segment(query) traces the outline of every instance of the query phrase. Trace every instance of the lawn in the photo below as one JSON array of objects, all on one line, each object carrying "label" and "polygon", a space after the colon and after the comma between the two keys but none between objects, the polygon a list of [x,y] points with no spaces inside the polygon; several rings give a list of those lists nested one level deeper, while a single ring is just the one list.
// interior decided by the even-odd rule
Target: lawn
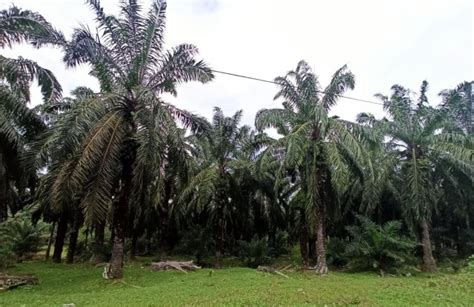
[{"label": "lawn", "polygon": [[0,306],[61,306],[68,303],[73,303],[77,306],[147,306],[170,305],[229,305],[233,306],[248,305],[270,306],[279,305],[318,305],[405,306],[409,305],[430,306],[450,305],[467,306],[474,306],[474,273],[423,275],[408,277],[380,277],[374,274],[356,274],[333,272],[326,276],[317,276],[311,272],[300,272],[288,273],[289,279],[275,275],[271,275],[246,268],[231,268],[219,270],[204,269],[186,274],[179,272],[153,272],[139,264],[127,265],[124,282],[112,282],[101,279],[101,269],[86,265],[60,265],[36,262],[20,264],[10,272],[17,273],[33,273],[40,278],[40,285],[23,287],[0,293]]}]

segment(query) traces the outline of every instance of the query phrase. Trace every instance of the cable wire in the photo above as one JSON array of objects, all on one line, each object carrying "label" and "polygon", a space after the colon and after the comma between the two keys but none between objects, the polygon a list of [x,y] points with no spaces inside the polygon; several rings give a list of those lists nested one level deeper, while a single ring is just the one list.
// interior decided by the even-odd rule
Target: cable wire
[{"label": "cable wire", "polygon": [[[249,76],[233,73],[216,70],[211,70],[212,72],[225,75],[242,78],[251,80],[256,81],[274,84],[279,85],[277,82]],[[339,97],[355,101],[373,104],[378,105],[382,105],[383,107],[383,103],[376,102],[358,98],[341,95],[339,95]],[[317,91],[324,94],[327,94],[323,91]]]}]

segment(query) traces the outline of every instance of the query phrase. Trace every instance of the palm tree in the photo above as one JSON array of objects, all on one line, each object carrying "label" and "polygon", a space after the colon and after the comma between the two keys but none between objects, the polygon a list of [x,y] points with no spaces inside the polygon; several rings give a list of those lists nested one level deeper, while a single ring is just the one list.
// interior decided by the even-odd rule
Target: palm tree
[{"label": "palm tree", "polygon": [[399,178],[399,193],[404,209],[406,219],[412,225],[419,229],[421,243],[423,250],[423,270],[430,272],[437,270],[432,251],[432,245],[430,231],[430,221],[442,188],[447,187],[446,182],[452,182],[457,179],[452,174],[452,169],[472,177],[473,167],[472,168],[473,153],[472,140],[462,134],[446,130],[445,127],[449,127],[445,114],[430,107],[426,98],[428,84],[425,80],[422,85],[418,101],[413,101],[412,92],[398,85],[393,85],[391,98],[379,94],[375,95],[383,101],[385,109],[390,116],[390,120],[384,119],[381,128],[385,136],[389,139],[388,145],[397,156],[398,164],[396,171]]},{"label": "palm tree", "polygon": [[[73,190],[65,186],[55,186],[61,170],[63,165],[72,163],[74,155],[80,146],[82,141],[92,128],[92,123],[100,118],[94,113],[89,112],[93,105],[91,101],[95,94],[89,88],[79,87],[71,92],[72,97],[67,97],[56,103],[46,103],[37,107],[36,110],[48,127],[31,145],[31,149],[28,153],[27,159],[31,169],[48,169],[45,175],[41,176],[38,190],[36,194],[36,199],[40,206],[38,212],[42,214],[44,220],[57,221],[58,225],[56,232],[55,245],[53,257],[53,262],[60,262],[68,225],[71,220],[75,221],[81,215],[78,201]],[[61,199],[51,199],[53,189],[61,189]],[[74,238],[69,250],[74,251]],[[73,258],[73,253],[70,253],[70,262]],[[74,230],[71,234],[73,239],[75,235]],[[81,225],[76,223],[76,229]],[[86,122],[84,118],[90,119]]]},{"label": "palm tree", "polygon": [[[0,116],[0,222],[6,219],[7,215],[8,205],[12,206],[12,196],[16,191],[22,193],[28,185],[32,194],[34,190],[35,169],[26,168],[23,157],[28,147],[26,143],[30,142],[46,127],[41,119],[27,105],[30,101],[30,88],[32,81],[37,80],[45,102],[58,102],[61,97],[61,87],[51,71],[41,67],[37,63],[20,57],[16,59],[7,58],[0,55]],[[17,43],[28,43],[38,47],[47,44],[59,44],[64,41],[62,34],[54,29],[42,16],[34,12],[22,10],[13,6],[8,9],[0,11],[0,48],[10,47]],[[16,185],[16,189],[11,188],[14,181]]]},{"label": "palm tree", "polygon": [[147,188],[149,173],[155,173],[166,134],[174,132],[169,128],[174,119],[180,120],[187,129],[198,130],[204,127],[203,119],[164,102],[159,96],[164,93],[177,94],[176,86],[183,82],[193,81],[208,82],[214,77],[204,61],[196,61],[197,47],[184,43],[167,52],[163,47],[166,5],[164,1],[153,1],[148,13],[144,14],[141,5],[133,0],[121,2],[119,16],[106,15],[98,0],[86,1],[95,14],[99,33],[93,33],[86,27],[75,29],[71,41],[66,44],[64,60],[70,68],[87,62],[92,68],[91,74],[98,78],[102,91],[91,98],[78,123],[86,132],[85,136],[66,162],[61,164],[53,181],[51,199],[53,203],[64,203],[63,196],[71,195],[63,191],[71,191],[80,201],[86,223],[90,224],[103,219],[112,205],[112,226],[114,235],[111,261],[107,273],[108,278],[121,278],[123,274],[124,244],[127,228],[129,207],[140,201],[139,197]]},{"label": "palm tree", "polygon": [[360,125],[357,128],[359,136],[361,136],[366,149],[364,161],[363,175],[360,177],[354,177],[351,184],[350,194],[352,194],[352,198],[359,196],[359,206],[358,210],[362,213],[367,215],[376,211],[379,225],[383,223],[382,218],[385,203],[400,198],[395,183],[396,176],[395,172],[398,160],[392,144],[385,142],[385,128],[387,123],[387,119],[377,120],[372,114],[366,113],[359,113],[355,121]]},{"label": "palm tree", "polygon": [[301,197],[297,197],[303,202],[306,222],[316,227],[316,271],[323,274],[328,272],[326,261],[326,227],[328,210],[338,210],[338,196],[344,192],[350,175],[350,167],[354,167],[362,157],[362,149],[357,139],[352,133],[349,125],[335,117],[330,117],[328,113],[337,100],[346,90],[354,88],[354,75],[344,66],[337,70],[326,89],[322,90],[316,75],[312,71],[306,62],[300,61],[294,71],[290,71],[285,77],[279,77],[274,80],[281,87],[274,99],[284,98],[283,109],[264,109],[258,112],[256,118],[256,127],[260,130],[270,127],[276,128],[279,133],[283,135],[279,142],[285,149],[285,155],[282,165],[282,170],[291,169],[298,171]]},{"label": "palm tree", "polygon": [[226,117],[220,108],[215,107],[211,129],[205,134],[205,138],[201,139],[198,150],[200,154],[198,163],[200,163],[199,170],[190,180],[182,192],[179,201],[182,204],[187,204],[187,208],[201,212],[208,212],[212,224],[216,230],[215,240],[217,245],[216,252],[216,266],[221,266],[221,261],[224,254],[224,250],[226,238],[226,223],[232,215],[233,209],[236,203],[232,196],[232,192],[237,189],[233,176],[238,169],[242,167],[241,162],[236,156],[243,146],[243,142],[249,130],[248,126],[238,127],[242,116],[242,111],[238,111],[232,117]]},{"label": "palm tree", "polygon": [[[472,192],[473,181],[473,177],[457,171],[456,169],[451,169],[451,174],[459,180],[453,181],[444,181],[449,187],[445,189],[446,193],[443,195],[446,205],[445,211],[455,220],[451,222],[444,218],[443,219],[447,228],[454,228],[453,225],[457,225],[452,233],[457,233],[457,249],[462,252],[463,246],[465,250],[469,250],[464,246],[466,245],[460,237],[465,236],[472,232],[471,227],[471,221],[473,220],[474,212],[472,205],[474,202],[474,196]],[[445,128],[445,130],[464,134],[471,137],[474,135],[474,89],[473,91],[474,82],[462,82],[453,89],[444,90],[440,94],[442,99],[440,111],[446,114],[449,119]],[[465,230],[462,229],[464,224]]]},{"label": "palm tree", "polygon": [[441,108],[445,113],[446,111],[453,120],[451,127],[468,134],[474,133],[474,92],[473,90],[474,82],[463,82],[453,89],[445,90],[439,94],[442,99]]}]

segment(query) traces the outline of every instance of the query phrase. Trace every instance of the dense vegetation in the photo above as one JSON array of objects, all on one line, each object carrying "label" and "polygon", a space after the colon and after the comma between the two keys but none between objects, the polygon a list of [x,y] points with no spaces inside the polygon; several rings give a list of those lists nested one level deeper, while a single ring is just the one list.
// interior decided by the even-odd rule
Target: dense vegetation
[{"label": "dense vegetation", "polygon": [[[46,256],[56,262],[62,262],[63,248],[67,245],[67,263],[86,261],[97,263],[108,261],[107,278],[122,278],[124,262],[137,256],[163,257],[174,254],[193,256],[199,264],[220,267],[226,257],[239,257],[250,267],[271,263],[298,244],[302,265],[325,275],[329,266],[345,266],[350,269],[405,273],[418,267],[428,272],[436,271],[436,261],[456,262],[474,254],[474,195],[473,190],[474,158],[474,123],[472,82],[464,82],[439,94],[439,104],[427,102],[428,83],[423,81],[418,93],[394,84],[389,95],[376,94],[387,115],[381,119],[362,112],[353,123],[329,113],[340,97],[355,86],[355,76],[346,65],[337,70],[326,87],[321,85],[317,76],[305,61],[300,61],[295,69],[274,80],[278,87],[275,99],[283,106],[273,109],[263,109],[257,113],[254,128],[240,124],[242,111],[227,115],[217,106],[211,121],[176,107],[163,100],[164,93],[176,95],[181,83],[195,81],[206,83],[214,78],[211,68],[198,57],[197,47],[183,43],[167,51],[163,48],[166,8],[165,1],[154,1],[148,11],[135,1],[122,1],[120,16],[106,15],[98,0],[87,0],[96,17],[97,33],[85,27],[76,28],[71,38],[66,38],[39,14],[14,7],[0,11],[0,47],[5,48],[18,43],[28,43],[39,48],[46,45],[62,48],[66,66],[88,65],[100,84],[99,93],[84,87],[76,88],[69,97],[63,97],[61,86],[50,71],[27,59],[0,58],[0,238],[7,238],[0,248],[0,260],[3,266],[32,257],[42,244],[47,245]],[[33,109],[28,107],[31,83],[37,80],[45,100]],[[280,135],[275,139],[265,132],[270,127]]]}]

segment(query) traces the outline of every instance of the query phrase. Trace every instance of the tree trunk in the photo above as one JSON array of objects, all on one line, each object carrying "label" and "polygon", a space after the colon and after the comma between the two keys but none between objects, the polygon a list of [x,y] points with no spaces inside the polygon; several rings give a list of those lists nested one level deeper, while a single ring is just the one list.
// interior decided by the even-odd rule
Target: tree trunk
[{"label": "tree trunk", "polygon": [[300,251],[303,265],[305,268],[308,267],[309,263],[308,242],[308,233],[305,225],[301,225],[300,228],[299,241],[300,247]]},{"label": "tree trunk", "polygon": [[74,258],[77,246],[77,241],[80,228],[82,224],[82,213],[78,212],[75,217],[72,228],[70,233],[70,237],[67,256],[66,261],[66,263],[71,264],[74,262]]},{"label": "tree trunk", "polygon": [[328,269],[326,260],[325,227],[326,211],[324,205],[320,205],[318,209],[318,213],[316,217],[316,224],[317,222],[316,231],[316,254],[317,258],[315,270],[320,274],[328,274]]},{"label": "tree trunk", "polygon": [[425,218],[421,222],[421,240],[423,251],[423,257],[422,270],[426,272],[432,272],[436,271],[436,265],[435,260],[432,253],[432,245],[430,237],[430,233],[429,226]]},{"label": "tree trunk", "polygon": [[55,240],[54,251],[52,259],[54,263],[60,263],[65,239],[67,230],[67,219],[65,214],[63,214],[60,219],[58,223],[57,231]]},{"label": "tree trunk", "polygon": [[85,235],[84,248],[87,249],[88,245],[89,234],[90,230],[89,228],[86,228],[85,233]]},{"label": "tree trunk", "polygon": [[122,185],[118,201],[114,209],[113,220],[113,231],[114,235],[113,240],[112,253],[109,267],[107,271],[107,277],[110,279],[121,279],[123,276],[124,254],[124,249],[126,232],[126,228],[129,220],[127,219],[129,203],[132,190],[132,171],[133,159],[129,158],[124,161],[122,175]]},{"label": "tree trunk", "polygon": [[137,229],[133,229],[132,234],[131,248],[130,253],[130,259],[134,260],[136,258],[137,246],[138,235],[138,231]]},{"label": "tree trunk", "polygon": [[308,242],[308,249],[309,261],[311,267],[317,263],[317,258],[316,243],[317,239],[316,236],[312,235],[314,236],[310,236]]},{"label": "tree trunk", "polygon": [[219,232],[217,241],[216,258],[216,267],[221,269],[222,265],[222,259],[224,255],[224,249],[225,231],[225,227],[223,213],[219,219],[218,224],[218,230]]},{"label": "tree trunk", "polygon": [[[218,216],[216,247],[216,267],[221,269],[222,265],[222,259],[224,255],[224,251],[225,233],[226,229],[225,224],[225,208],[227,200],[226,192],[224,187],[222,183],[220,183],[217,189],[217,202],[218,206],[217,218]],[[221,167],[219,173],[220,171],[220,178],[224,178],[225,173],[224,172],[223,167]]]},{"label": "tree trunk", "polygon": [[57,222],[53,222],[52,225],[50,234],[47,247],[45,258],[45,260],[49,260],[50,255],[51,247],[53,240],[54,234],[56,223]]},{"label": "tree trunk", "polygon": [[0,223],[6,220],[7,219],[8,211],[8,178],[6,173],[6,169],[4,165],[2,153],[0,151]]},{"label": "tree trunk", "polygon": [[105,222],[98,222],[95,228],[94,243],[93,254],[90,260],[90,263],[95,264],[101,263],[106,261],[106,258],[104,252],[105,229]]},{"label": "tree trunk", "polygon": [[152,231],[149,226],[148,226],[146,230],[146,253],[147,255],[151,255],[152,251],[152,241],[151,243],[152,237]]}]

